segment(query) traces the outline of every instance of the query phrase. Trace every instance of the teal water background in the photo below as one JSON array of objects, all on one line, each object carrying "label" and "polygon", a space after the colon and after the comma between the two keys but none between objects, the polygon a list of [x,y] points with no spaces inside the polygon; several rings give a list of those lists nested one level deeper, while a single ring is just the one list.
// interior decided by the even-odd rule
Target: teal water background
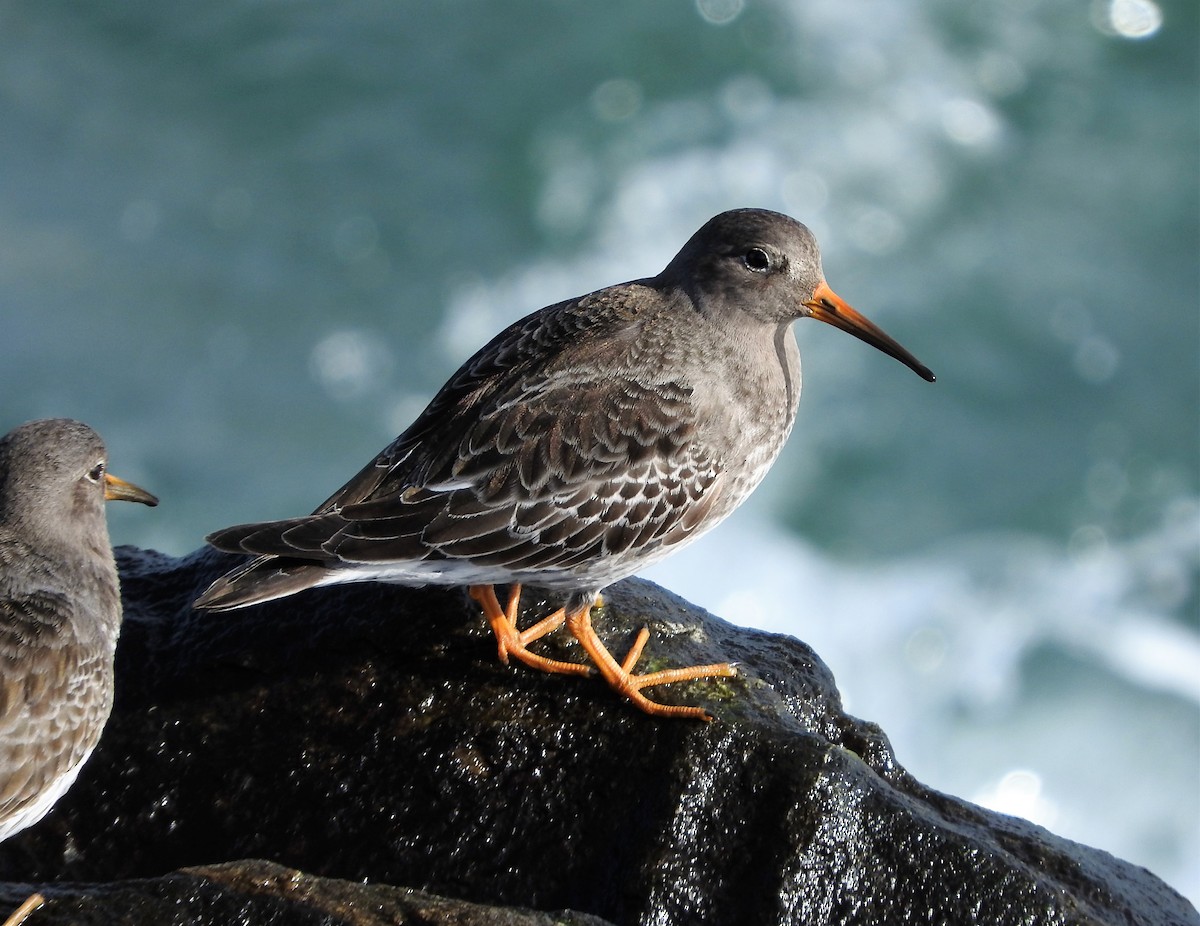
[{"label": "teal water background", "polygon": [[106,435],[114,471],[160,494],[159,510],[110,512],[114,540],[183,554],[225,524],[302,513],[321,501],[406,425],[456,366],[505,323],[544,304],[659,270],[702,221],[727,207],[762,206],[791,213],[817,232],[830,285],[937,371],[935,386],[831,327],[798,322],[806,386],[792,442],[758,494],[718,531],[649,575],[726,618],[804,638],[831,664],[853,713],[883,724],[905,765],[928,784],[1030,819],[1149,867],[1194,900],[1200,899],[1200,34],[1196,3],[907,0],[517,2],[45,3],[0,5],[0,431],[35,416],[78,416]]}]

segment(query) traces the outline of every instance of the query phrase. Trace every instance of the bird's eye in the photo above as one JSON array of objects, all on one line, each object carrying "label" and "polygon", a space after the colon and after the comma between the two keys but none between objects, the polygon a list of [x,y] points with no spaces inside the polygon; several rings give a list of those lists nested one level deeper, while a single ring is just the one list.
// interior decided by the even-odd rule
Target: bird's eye
[{"label": "bird's eye", "polygon": [[752,271],[760,273],[769,271],[771,268],[771,261],[770,257],[764,249],[756,247],[747,251],[743,258],[746,267]]},{"label": "bird's eye", "polygon": [[105,474],[105,462],[100,462],[87,473],[87,478],[91,481],[97,483],[101,482]]}]

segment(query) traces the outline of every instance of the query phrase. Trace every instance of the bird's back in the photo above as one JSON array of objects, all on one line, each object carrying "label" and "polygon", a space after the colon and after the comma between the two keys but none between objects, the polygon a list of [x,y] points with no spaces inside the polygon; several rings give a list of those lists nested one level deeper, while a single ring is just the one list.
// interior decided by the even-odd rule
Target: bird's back
[{"label": "bird's back", "polygon": [[[530,581],[549,587],[602,586],[635,572],[712,527],[745,498],[775,458],[795,414],[800,379],[794,339],[786,325],[759,325],[753,336],[726,343],[679,289],[665,290],[643,280],[615,286],[535,312],[504,330],[457,371],[414,424],[309,517],[228,528],[209,538],[219,548],[269,556],[223,579],[197,602],[204,607],[235,607],[326,582],[389,579],[413,584]],[[753,392],[763,414],[742,416],[739,390]],[[766,352],[773,361],[762,369],[742,352]],[[680,315],[693,316],[689,325],[678,325]]]}]

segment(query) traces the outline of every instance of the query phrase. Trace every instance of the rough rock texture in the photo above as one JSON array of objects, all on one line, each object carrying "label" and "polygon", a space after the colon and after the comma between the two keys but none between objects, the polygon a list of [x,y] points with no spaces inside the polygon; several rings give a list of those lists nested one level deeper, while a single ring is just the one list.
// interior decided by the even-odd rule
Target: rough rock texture
[{"label": "rough rock texture", "polygon": [[[612,926],[605,919],[568,911],[552,913],[496,907],[437,897],[429,893],[384,885],[369,885],[312,876],[268,862],[251,860],[237,863],[189,868],[155,879],[136,879],[103,884],[63,885],[45,893],[54,901],[43,906],[27,922],[29,926],[111,926],[116,923],[154,924],[158,926],[190,926],[195,923],[232,924],[239,923],[315,926],[333,923],[351,926]],[[5,911],[25,898],[5,891],[12,902]]]},{"label": "rough rock texture", "polygon": [[[127,615],[118,657],[118,704],[99,747],[74,787],[44,821],[0,846],[0,878],[46,886],[49,902],[30,923],[320,923],[909,924],[1200,924],[1196,909],[1146,870],[920,785],[897,764],[882,731],[843,713],[832,677],[810,649],[793,639],[732,627],[646,582],[628,581],[610,589],[596,627],[618,652],[644,622],[654,631],[648,663],[739,662],[741,678],[658,689],[660,700],[704,704],[720,718],[713,724],[653,719],[637,713],[595,680],[555,677],[497,663],[491,636],[463,591],[364,585],[315,591],[230,614],[193,614],[188,602],[235,559],[205,550],[179,560],[127,548],[118,551]],[[578,659],[575,644],[562,632],[545,645],[551,656]],[[0,910],[20,903],[29,884],[0,884]]]}]

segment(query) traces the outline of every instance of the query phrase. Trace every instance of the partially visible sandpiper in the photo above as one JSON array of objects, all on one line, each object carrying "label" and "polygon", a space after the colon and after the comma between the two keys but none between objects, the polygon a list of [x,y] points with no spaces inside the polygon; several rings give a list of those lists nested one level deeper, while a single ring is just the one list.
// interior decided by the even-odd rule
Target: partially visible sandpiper
[{"label": "partially visible sandpiper", "polygon": [[[0,438],[0,841],[40,820],[71,785],[99,739],[112,707],[114,687],[114,655],[121,617],[118,577],[105,519],[104,500],[117,499],[157,505],[155,496],[108,473],[105,447],[99,435],[87,425],[62,418],[29,422]],[[43,901],[34,894],[4,925],[16,926]]]},{"label": "partially visible sandpiper", "polygon": [[[620,663],[593,631],[590,614],[602,588],[655,562],[714,527],[744,501],[773,464],[793,425],[800,393],[800,359],[790,324],[808,316],[841,328],[906,364],[926,380],[935,379],[909,352],[839,298],[825,282],[816,241],[806,227],[784,215],[754,208],[721,213],[702,226],[660,275],[611,287],[539,310],[505,329],[461,367],[412,426],[310,516],[227,528],[208,537],[217,548],[259,556],[211,585],[195,606],[223,610],[283,597],[313,586],[360,581],[467,585],[493,628],[502,660],[513,657],[544,671],[602,675],[608,684],[649,714],[711,719],[703,709],[650,702],[640,691],[652,685],[736,673],[727,663],[632,674],[648,635],[645,629]],[[516,625],[521,582],[567,593],[565,608],[521,632]],[[550,660],[526,647],[565,622],[594,667]],[[508,607],[501,607],[492,585],[511,585]]]}]

